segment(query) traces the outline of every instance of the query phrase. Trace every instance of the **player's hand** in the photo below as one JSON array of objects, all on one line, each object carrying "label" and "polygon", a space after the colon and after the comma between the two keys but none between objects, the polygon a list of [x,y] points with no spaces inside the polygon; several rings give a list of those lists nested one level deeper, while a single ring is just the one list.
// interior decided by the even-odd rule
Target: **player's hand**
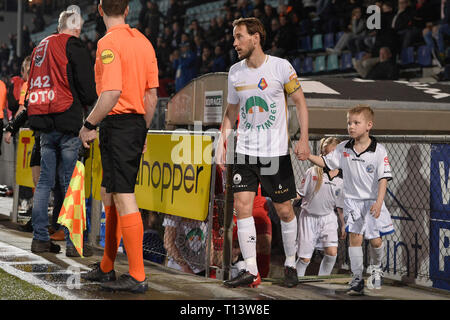
[{"label": "player's hand", "polygon": [[345,226],[341,226],[340,228],[340,232],[339,239],[344,240],[346,239],[346,233]]},{"label": "player's hand", "polygon": [[147,136],[145,139],[143,150],[142,152],[143,154],[146,153],[147,149]]},{"label": "player's hand", "polygon": [[301,139],[296,143],[294,152],[297,158],[298,159],[303,161],[308,159],[308,158],[310,154],[310,149],[309,144],[307,139]]},{"label": "player's hand", "polygon": [[83,126],[80,131],[79,133],[79,137],[82,142],[83,146],[88,149],[90,148],[90,143],[94,141],[96,139],[97,135],[97,131],[94,129],[95,130],[90,130]]},{"label": "player's hand", "polygon": [[11,142],[12,135],[11,132],[7,131],[6,132],[4,137],[4,141],[8,144],[12,143]]},{"label": "player's hand", "polygon": [[370,211],[371,215],[376,219],[379,217],[381,212],[382,203],[376,202],[371,206]]}]

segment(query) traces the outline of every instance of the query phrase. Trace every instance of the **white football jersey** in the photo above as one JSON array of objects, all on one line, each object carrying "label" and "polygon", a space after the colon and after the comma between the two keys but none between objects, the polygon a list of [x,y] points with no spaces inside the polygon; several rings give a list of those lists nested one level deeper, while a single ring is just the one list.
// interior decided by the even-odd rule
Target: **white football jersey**
[{"label": "white football jersey", "polygon": [[310,215],[325,216],[330,214],[334,214],[334,208],[337,207],[337,202],[342,192],[343,179],[341,175],[337,175],[331,180],[326,172],[323,173],[322,185],[316,193],[315,188],[317,184],[318,178],[315,167],[312,167],[307,170],[303,179],[302,179],[300,188],[298,189],[298,193],[303,197],[301,206],[303,211]]},{"label": "white football jersey", "polygon": [[371,200],[376,200],[378,192],[378,180],[385,178],[391,181],[392,177],[387,151],[384,146],[378,143],[375,138],[371,136],[371,144],[366,150],[359,154],[353,150],[354,143],[353,139],[344,141],[339,144],[334,151],[322,157],[326,165],[330,169],[342,169],[344,177],[344,199]]},{"label": "white football jersey", "polygon": [[272,56],[266,55],[266,61],[258,68],[249,68],[245,59],[233,65],[230,69],[228,76],[228,90],[227,103],[232,104],[239,104],[239,124],[237,132],[237,138],[236,153],[262,157],[274,157],[288,154],[288,114],[286,93],[291,94],[301,87],[294,68],[287,60]]}]

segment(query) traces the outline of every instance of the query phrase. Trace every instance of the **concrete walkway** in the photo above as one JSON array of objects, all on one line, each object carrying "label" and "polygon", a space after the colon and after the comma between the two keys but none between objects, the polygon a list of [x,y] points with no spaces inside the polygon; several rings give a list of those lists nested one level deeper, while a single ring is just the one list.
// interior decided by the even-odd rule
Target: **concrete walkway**
[{"label": "concrete walkway", "polygon": [[[0,268],[24,280],[39,286],[66,299],[74,300],[79,299],[140,300],[316,300],[450,300],[450,292],[426,288],[408,286],[392,280],[386,279],[381,290],[373,290],[365,289],[365,295],[361,297],[350,297],[345,294],[350,279],[349,275],[334,275],[328,279],[318,279],[310,276],[300,280],[300,284],[295,288],[287,288],[282,285],[282,279],[264,279],[261,285],[257,289],[243,288],[230,289],[222,286],[222,281],[186,274],[155,263],[145,261],[145,268],[148,279],[149,290],[146,294],[112,293],[100,290],[98,283],[83,282],[79,277],[80,273],[89,270],[89,265],[101,260],[102,254],[102,248],[95,248],[95,254],[88,258],[69,258],[65,256],[65,241],[58,242],[62,248],[61,253],[55,255],[49,253],[36,255],[30,252],[32,234],[20,231],[19,225],[9,221],[9,214],[12,203],[12,198],[0,198]],[[120,253],[116,261],[115,268],[119,275],[128,271],[127,257]]]}]

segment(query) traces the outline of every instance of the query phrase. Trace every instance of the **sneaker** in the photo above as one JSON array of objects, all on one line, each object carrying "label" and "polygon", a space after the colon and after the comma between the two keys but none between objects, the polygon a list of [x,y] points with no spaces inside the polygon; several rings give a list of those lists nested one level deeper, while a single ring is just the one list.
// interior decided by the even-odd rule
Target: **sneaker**
[{"label": "sneaker", "polygon": [[115,281],[110,281],[100,284],[101,288],[108,291],[127,291],[135,293],[145,293],[148,289],[147,279],[144,279],[144,281],[138,281],[128,274],[124,274],[119,277],[119,279]]},{"label": "sneaker", "polygon": [[353,275],[353,277],[350,284],[350,288],[348,289],[346,293],[349,295],[354,296],[360,296],[364,294],[364,279],[361,277]]},{"label": "sneaker", "polygon": [[238,275],[234,278],[223,282],[224,286],[234,288],[242,286],[248,286],[252,288],[256,288],[261,282],[260,274],[258,272],[257,276],[256,276],[245,270],[241,270]]},{"label": "sneaker", "polygon": [[41,253],[48,252],[55,253],[59,253],[61,249],[59,245],[55,244],[49,240],[48,241],[44,241],[35,239],[32,240],[31,248],[31,252],[36,253]]},{"label": "sneaker", "polygon": [[284,283],[289,289],[298,285],[298,278],[297,271],[295,268],[291,267],[285,267],[284,272],[285,272]]},{"label": "sneaker", "polygon": [[381,267],[372,265],[367,268],[369,269],[370,267],[371,274],[367,280],[367,287],[370,289],[381,289],[383,273]]},{"label": "sneaker", "polygon": [[89,272],[81,274],[81,278],[85,280],[96,282],[100,282],[102,283],[116,280],[115,272],[116,271],[112,270],[111,271],[106,273],[101,270],[100,266],[100,262],[98,262],[94,264],[89,266],[93,269],[89,271]]},{"label": "sneaker", "polygon": [[[80,257],[79,253],[78,252],[74,246],[67,246],[66,249],[66,256],[69,257]],[[93,255],[93,251],[91,247],[89,245],[85,244],[84,243],[83,250],[83,256],[85,257],[89,257]]]}]

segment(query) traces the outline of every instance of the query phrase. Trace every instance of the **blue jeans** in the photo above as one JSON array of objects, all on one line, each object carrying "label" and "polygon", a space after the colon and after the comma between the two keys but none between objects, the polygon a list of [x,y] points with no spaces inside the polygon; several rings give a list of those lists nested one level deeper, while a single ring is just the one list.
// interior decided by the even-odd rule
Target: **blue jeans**
[{"label": "blue jeans", "polygon": [[445,51],[445,46],[444,39],[445,35],[449,35],[450,33],[450,25],[448,24],[441,24],[438,31],[438,38],[437,43],[438,41],[438,47],[439,53],[444,53]]},{"label": "blue jeans", "polygon": [[[47,227],[49,223],[48,212],[48,206],[51,189],[54,187],[57,169],[58,170],[61,188],[64,196],[68,188],[73,171],[75,167],[81,142],[77,136],[69,135],[55,131],[48,133],[41,133],[41,168],[39,180],[34,193],[32,215],[32,221],[34,233],[33,238],[37,240],[49,241],[50,239]],[[67,245],[73,246],[69,236],[68,230],[64,226],[65,237]]]}]

